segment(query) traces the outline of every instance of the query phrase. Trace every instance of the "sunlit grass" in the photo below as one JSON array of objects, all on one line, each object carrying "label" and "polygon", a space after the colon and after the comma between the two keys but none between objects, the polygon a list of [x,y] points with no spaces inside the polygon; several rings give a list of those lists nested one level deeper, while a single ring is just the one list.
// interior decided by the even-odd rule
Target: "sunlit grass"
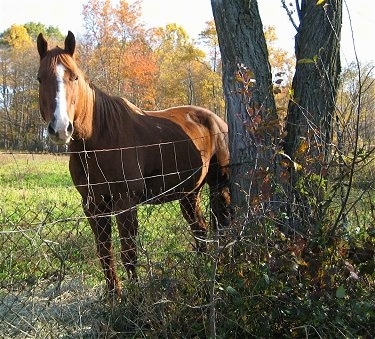
[{"label": "sunlit grass", "polygon": [[1,217],[0,221],[2,230],[12,227],[12,224],[22,222],[26,227],[27,223],[31,225],[42,221],[46,212],[51,211],[60,211],[63,209],[67,212],[72,209],[76,209],[79,205],[80,199],[78,193],[74,188],[68,170],[68,156],[20,154],[0,154],[0,155],[0,185],[2,192],[0,199]]},{"label": "sunlit grass", "polygon": [[91,261],[95,258],[95,251],[91,234],[86,225],[86,221],[82,219],[82,212],[79,195],[72,183],[68,169],[69,156],[61,155],[21,154],[1,153],[0,158],[0,185],[2,192],[0,196],[0,244],[2,261],[0,265],[0,279],[6,281],[6,285],[33,284],[40,278],[46,279],[57,274],[61,277],[66,274],[79,263],[79,270],[86,270],[87,264],[81,259],[86,256],[86,262]]},{"label": "sunlit grass", "polygon": [[[71,274],[84,271],[91,275],[93,266],[103,281],[96,256],[94,237],[82,211],[80,195],[73,185],[68,168],[69,157],[65,155],[29,154],[15,154],[1,153],[0,158],[0,186],[3,192],[0,196],[0,241],[1,255],[4,259],[0,269],[0,277],[7,277],[11,273],[13,280],[28,281],[47,276],[62,270]],[[189,228],[181,214],[178,201],[169,204],[138,206],[139,226],[138,241],[140,274],[148,274],[151,265],[161,266],[168,257],[168,261],[179,260],[178,253],[191,252],[194,241]],[[120,250],[117,228],[113,219],[114,230],[113,234],[114,250],[116,257],[116,262],[122,277],[123,272],[119,254]]]}]

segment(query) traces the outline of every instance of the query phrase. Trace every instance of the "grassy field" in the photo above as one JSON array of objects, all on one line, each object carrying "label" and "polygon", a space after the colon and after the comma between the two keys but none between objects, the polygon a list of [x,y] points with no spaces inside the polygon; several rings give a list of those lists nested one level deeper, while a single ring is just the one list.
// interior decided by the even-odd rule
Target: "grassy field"
[{"label": "grassy field", "polygon": [[[67,299],[74,303],[80,300],[84,309],[82,295],[86,295],[84,300],[99,301],[104,289],[104,279],[96,256],[94,239],[89,226],[83,214],[80,197],[72,183],[68,169],[68,156],[63,155],[19,154],[1,153],[0,158],[0,186],[2,190],[0,197],[0,255],[2,259],[0,265],[0,320],[18,328],[20,330],[6,330],[14,337],[23,332],[31,334],[52,323],[44,320],[38,310],[49,313],[54,312],[47,304],[56,301],[56,297],[64,291],[67,298],[59,308],[67,308],[71,314],[77,311],[73,311]],[[139,272],[143,279],[158,278],[168,275],[171,279],[183,273],[183,268],[176,269],[180,261],[190,262],[189,257],[195,257],[191,246],[192,238],[179,210],[178,203],[172,203],[158,206],[140,206],[139,211],[140,228],[138,240],[139,246]],[[126,280],[119,258],[119,243],[116,232],[114,232],[114,243],[119,275]],[[31,325],[27,325],[34,313],[38,314],[36,322]],[[78,318],[70,321],[76,328]],[[0,336],[4,335],[0,325]],[[24,313],[22,317],[15,314]],[[168,270],[164,262],[168,262]]]},{"label": "grassy field", "polygon": [[[68,251],[67,255],[70,260],[78,260],[89,255],[91,260],[95,246],[90,229],[82,211],[80,197],[72,183],[68,169],[68,156],[62,155],[18,154],[0,154],[0,186],[4,192],[0,197],[0,223],[4,241],[12,244],[12,246],[2,246],[11,250],[13,260],[16,254],[15,246],[19,247],[21,252],[13,262],[19,264],[23,256],[29,264],[31,257],[39,252],[43,252],[43,248],[58,249],[60,254]],[[178,203],[153,206],[143,206],[139,207],[140,231],[140,246],[146,253],[149,261],[151,253],[157,253],[164,250],[171,251],[180,251],[192,241],[186,226],[181,219]],[[27,249],[32,243],[33,253],[27,253]],[[36,271],[28,265],[29,269],[23,275]],[[116,231],[113,241],[117,242]],[[42,249],[36,252],[34,247]]]},{"label": "grassy field", "polygon": [[[373,223],[373,208],[363,199],[350,217],[358,223],[352,232],[358,241],[358,247],[353,258],[351,245],[345,236],[329,243],[323,233],[308,246],[296,238],[284,237],[272,224],[250,223],[246,229],[246,235],[237,236],[231,229],[227,236],[228,249],[210,246],[208,254],[197,256],[192,249],[192,237],[176,203],[139,207],[139,233],[138,240],[140,281],[135,283],[128,282],[120,264],[117,231],[113,236],[118,272],[124,283],[124,301],[115,305],[106,298],[104,279],[96,256],[93,236],[82,211],[80,197],[72,184],[68,170],[68,157],[63,155],[15,154],[1,153],[0,158],[0,290],[0,338],[147,338],[151,337],[176,338],[207,338],[216,332],[221,338],[250,337],[363,338],[370,338],[375,331],[374,259],[362,257],[365,244],[374,245],[368,230]],[[242,233],[243,225],[238,226]]]}]

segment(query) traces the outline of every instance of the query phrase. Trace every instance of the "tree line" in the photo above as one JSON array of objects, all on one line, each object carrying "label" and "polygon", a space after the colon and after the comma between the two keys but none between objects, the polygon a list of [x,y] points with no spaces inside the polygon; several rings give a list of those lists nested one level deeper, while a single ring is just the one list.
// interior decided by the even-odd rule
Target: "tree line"
[{"label": "tree line", "polygon": [[[164,27],[146,29],[141,20],[141,9],[139,1],[129,4],[126,0],[113,5],[109,0],[100,1],[88,0],[83,6],[82,14],[84,25],[83,32],[74,32],[78,39],[78,61],[90,80],[97,86],[110,94],[124,96],[142,109],[160,109],[172,106],[190,104],[202,106],[210,109],[222,117],[226,116],[223,92],[221,55],[214,21],[207,22],[197,41],[193,41],[182,27],[176,24],[169,24]],[[40,117],[38,103],[36,73],[39,62],[35,45],[38,34],[43,33],[53,44],[62,46],[66,32],[60,32],[57,27],[46,26],[42,23],[29,22],[22,25],[13,25],[0,34],[0,134],[0,148],[5,149],[36,151],[60,151],[65,150],[54,145],[46,138],[45,127]],[[294,60],[286,51],[273,47],[277,38],[274,27],[265,27],[265,35],[269,44],[270,60],[275,69],[275,74],[284,74],[283,86],[278,86],[281,93],[277,99],[281,106],[285,105],[287,94],[287,84],[290,80]]]},{"label": "tree line", "polygon": [[[140,20],[141,14],[139,3],[129,4],[124,0],[113,6],[109,1],[89,1],[83,6],[84,30],[82,34],[76,34],[79,40],[78,51],[78,61],[91,81],[97,86],[110,94],[124,96],[143,109],[160,109],[177,105],[190,104],[203,106],[209,108],[219,115],[224,116],[224,102],[221,83],[221,71],[217,40],[213,22],[208,22],[207,27],[201,34],[200,42],[193,42],[184,29],[176,24],[146,30]],[[13,25],[0,34],[0,63],[1,67],[0,98],[0,148],[32,151],[57,150],[46,137],[45,128],[39,114],[36,72],[39,62],[35,45],[37,35],[41,32],[54,44],[62,46],[64,34],[55,27],[47,27],[43,24],[30,22],[23,25]]]}]

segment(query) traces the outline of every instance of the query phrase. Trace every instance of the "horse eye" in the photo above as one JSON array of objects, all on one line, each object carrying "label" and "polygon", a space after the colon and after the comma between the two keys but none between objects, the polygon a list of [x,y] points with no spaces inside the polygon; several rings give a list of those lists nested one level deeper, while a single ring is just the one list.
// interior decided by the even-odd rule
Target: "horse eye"
[{"label": "horse eye", "polygon": [[73,74],[70,79],[72,81],[77,81],[78,79],[78,75]]}]

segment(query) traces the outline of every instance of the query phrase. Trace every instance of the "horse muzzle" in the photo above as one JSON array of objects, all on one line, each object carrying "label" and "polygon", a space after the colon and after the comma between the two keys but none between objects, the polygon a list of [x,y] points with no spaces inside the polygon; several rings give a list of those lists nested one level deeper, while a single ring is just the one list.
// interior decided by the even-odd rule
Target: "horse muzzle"
[{"label": "horse muzzle", "polygon": [[66,123],[62,123],[55,120],[52,120],[48,125],[47,131],[49,136],[53,142],[59,145],[66,144],[68,144],[72,138],[73,133],[74,129],[73,125],[71,121],[67,121]]}]

